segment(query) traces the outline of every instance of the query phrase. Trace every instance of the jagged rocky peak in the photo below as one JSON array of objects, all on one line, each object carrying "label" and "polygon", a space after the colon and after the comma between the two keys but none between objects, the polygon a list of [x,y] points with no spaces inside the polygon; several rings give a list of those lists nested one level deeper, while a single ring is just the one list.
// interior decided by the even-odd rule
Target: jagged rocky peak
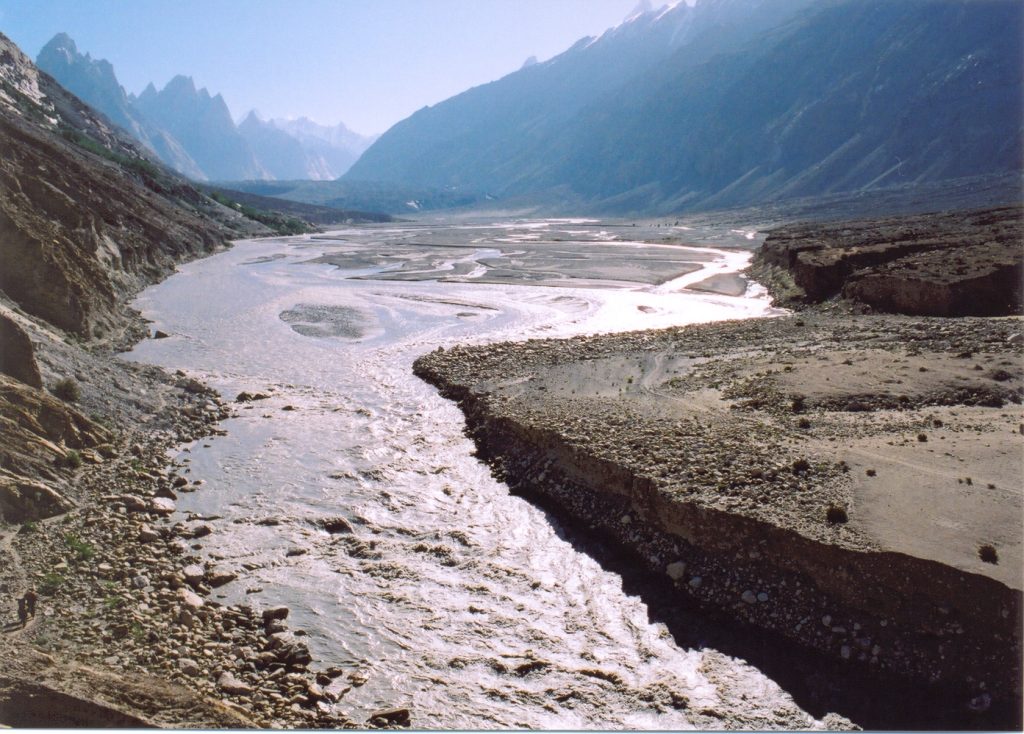
[{"label": "jagged rocky peak", "polygon": [[40,58],[44,57],[55,56],[62,57],[68,64],[72,63],[79,55],[76,43],[66,32],[59,32],[43,47],[39,54]]},{"label": "jagged rocky peak", "polygon": [[[179,96],[196,96],[198,93],[193,78],[189,76],[179,74],[173,77],[164,87],[160,94],[164,95]],[[206,91],[204,87],[203,91]]]},{"label": "jagged rocky peak", "polygon": [[149,82],[140,95],[135,99],[140,100],[147,99],[151,99],[157,96],[158,92],[153,82]]},{"label": "jagged rocky peak", "polygon": [[342,122],[332,125],[323,125],[303,116],[292,119],[276,118],[269,120],[269,124],[287,132],[302,141],[318,140],[359,153],[371,144],[379,136],[373,135],[363,135],[350,129]]},{"label": "jagged rocky peak", "polygon": [[89,53],[79,53],[76,42],[66,33],[62,32],[55,35],[42,49],[37,56],[36,65],[41,69],[49,73],[66,86],[65,80],[69,75],[80,74],[92,78],[92,83],[107,86],[123,95],[123,91],[118,82],[112,65],[107,59],[93,59]]},{"label": "jagged rocky peak", "polygon": [[[113,66],[106,59],[93,59],[88,53],[80,54],[75,43],[66,33],[56,35],[43,49],[37,57],[37,66],[55,79],[59,84],[106,117],[149,151],[180,172],[194,178],[205,178],[202,171],[175,137],[148,120],[140,108],[138,98],[127,94],[117,79]],[[155,88],[148,87],[144,95],[148,101],[156,97]]]}]

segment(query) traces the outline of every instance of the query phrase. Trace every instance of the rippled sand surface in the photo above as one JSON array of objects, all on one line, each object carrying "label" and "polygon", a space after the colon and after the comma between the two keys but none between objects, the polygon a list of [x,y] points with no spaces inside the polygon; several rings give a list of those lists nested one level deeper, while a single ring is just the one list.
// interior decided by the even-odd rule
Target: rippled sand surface
[{"label": "rippled sand surface", "polygon": [[[624,592],[622,579],[573,547],[563,530],[543,511],[509,493],[474,457],[459,410],[410,373],[414,358],[442,345],[654,327],[771,313],[756,291],[739,298],[686,291],[685,286],[743,265],[746,253],[614,242],[623,232],[595,222],[554,220],[488,225],[392,225],[355,228],[309,238],[241,242],[228,252],[184,266],[179,274],[142,294],[135,305],[171,338],[142,342],[128,358],[184,370],[232,397],[240,391],[268,393],[270,398],[239,406],[238,416],[222,424],[228,434],[185,448],[192,478],[206,479],[204,490],[181,497],[179,512],[218,518],[199,552],[242,576],[216,593],[224,602],[290,606],[290,627],[305,630],[317,661],[360,669],[368,679],[337,704],[354,715],[397,703],[411,705],[416,727],[659,728],[784,728],[821,726],[761,671],[715,650],[680,647],[661,623],[652,623],[641,600]],[[331,535],[317,527],[318,519],[346,517],[354,532]],[[554,265],[569,256],[580,258],[568,277]],[[556,273],[555,283],[534,285],[536,272]],[[634,252],[656,253],[635,262]]]}]

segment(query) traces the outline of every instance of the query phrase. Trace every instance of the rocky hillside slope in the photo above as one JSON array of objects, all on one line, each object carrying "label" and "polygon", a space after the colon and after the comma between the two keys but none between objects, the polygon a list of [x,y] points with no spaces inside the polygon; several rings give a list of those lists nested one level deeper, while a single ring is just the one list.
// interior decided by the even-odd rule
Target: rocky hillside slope
[{"label": "rocky hillside slope", "polygon": [[5,429],[0,455],[0,510],[8,521],[24,521],[55,514],[70,506],[65,494],[76,465],[91,458],[103,460],[97,449],[110,440],[110,434],[74,406],[81,392],[78,383],[94,378],[103,365],[74,344],[115,345],[137,333],[139,324],[124,304],[133,293],[170,273],[178,262],[213,251],[235,236],[268,232],[267,228],[211,200],[145,154],[124,133],[41,72],[7,38],[0,36],[0,137],[5,143],[0,163],[0,417]]},{"label": "rocky hillside slope", "polygon": [[0,289],[24,310],[82,338],[109,338],[123,328],[118,312],[125,297],[170,272],[176,262],[210,252],[234,237],[268,230],[215,203],[141,151],[127,135],[38,70],[9,40],[0,36],[0,128],[5,154],[0,164],[0,256],[5,264],[0,274]]},{"label": "rocky hillside slope", "polygon": [[1024,208],[1017,206],[966,211],[830,223],[793,224],[772,231],[753,260],[752,277],[767,284],[777,303],[794,308],[840,296],[879,311],[933,316],[1002,315],[1020,314],[1024,305]]}]

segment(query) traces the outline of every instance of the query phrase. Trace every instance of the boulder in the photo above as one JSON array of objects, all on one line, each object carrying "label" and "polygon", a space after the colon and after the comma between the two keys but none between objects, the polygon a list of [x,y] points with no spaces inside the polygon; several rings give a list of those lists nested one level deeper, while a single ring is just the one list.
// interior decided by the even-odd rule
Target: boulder
[{"label": "boulder", "polygon": [[411,715],[408,708],[400,707],[375,711],[370,715],[368,721],[371,725],[376,727],[391,726],[409,726],[411,719]]},{"label": "boulder", "polygon": [[67,511],[73,507],[72,503],[61,495],[57,490],[42,483],[21,478],[0,475],[0,514],[7,522],[20,523],[29,520],[54,516]]},{"label": "boulder", "polygon": [[157,489],[155,493],[154,493],[156,497],[159,497],[169,499],[173,501],[177,500],[177,496],[172,489],[164,486]]},{"label": "boulder", "polygon": [[176,507],[174,501],[164,497],[155,497],[150,500],[149,509],[150,512],[160,515],[170,515],[175,511]]},{"label": "boulder", "polygon": [[263,622],[266,623],[272,620],[285,620],[289,615],[290,609],[285,606],[279,606],[277,607],[273,607],[263,610],[262,615]]},{"label": "boulder", "polygon": [[198,609],[204,606],[204,600],[194,592],[186,588],[180,588],[177,593],[179,598],[185,605],[191,609]]},{"label": "boulder", "polygon": [[191,528],[189,537],[196,539],[210,535],[213,531],[209,525],[201,524]]},{"label": "boulder", "polygon": [[679,561],[667,564],[666,573],[673,581],[680,581],[685,577],[686,565],[684,562]]},{"label": "boulder", "polygon": [[205,575],[205,570],[200,564],[190,564],[183,569],[184,580],[189,584],[193,586],[197,586],[202,582]]},{"label": "boulder", "polygon": [[222,571],[215,571],[210,574],[208,578],[209,585],[213,588],[218,588],[229,583],[237,578],[237,574],[232,572]]},{"label": "boulder", "polygon": [[339,516],[340,517],[326,518],[318,521],[317,525],[327,532],[332,534],[345,533],[353,533],[354,529],[347,519]]},{"label": "boulder", "polygon": [[223,691],[231,695],[246,695],[252,693],[252,687],[236,678],[232,673],[225,671],[218,679],[217,685]]},{"label": "boulder", "polygon": [[144,500],[146,499],[134,495],[124,494],[116,497],[116,501],[124,505],[129,512],[146,512],[149,508],[149,504]]}]

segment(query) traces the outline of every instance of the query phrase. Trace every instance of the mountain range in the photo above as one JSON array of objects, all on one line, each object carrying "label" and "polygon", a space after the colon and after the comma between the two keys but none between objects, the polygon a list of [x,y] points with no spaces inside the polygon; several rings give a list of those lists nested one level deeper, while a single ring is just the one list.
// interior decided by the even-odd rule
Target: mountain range
[{"label": "mountain range", "polygon": [[600,213],[668,213],[955,180],[975,176],[1019,172],[1022,167],[1022,3],[1012,0],[827,0],[701,0],[694,7],[682,2],[638,13],[597,38],[585,38],[560,55],[421,110],[392,127],[367,150],[342,179],[476,192],[506,203],[556,201],[566,210]]},{"label": "mountain range", "polygon": [[322,205],[414,212],[430,208],[486,205],[504,209],[601,214],[663,214],[948,185],[959,191],[983,178],[1017,182],[1003,187],[1006,201],[1019,196],[1024,134],[1024,3],[1010,0],[701,0],[694,5],[678,1],[653,10],[647,1],[618,26],[579,42],[547,62],[528,59],[518,71],[416,112],[374,140],[339,126],[323,126],[308,120],[264,120],[253,110],[236,126],[224,100],[178,75],[161,90],[151,84],[137,97],[123,91],[110,64],[80,53],[67,34],[58,34],[39,54],[38,66],[119,125],[171,167],[195,180],[233,181],[232,188]]},{"label": "mountain range", "polygon": [[37,66],[74,94],[107,116],[173,169],[195,180],[303,179],[333,179],[343,174],[374,138],[358,135],[341,124],[331,127],[319,125],[306,119],[264,121],[253,111],[237,126],[221,94],[212,95],[204,88],[197,89],[191,77],[177,75],[160,91],[152,83],[138,96],[125,93],[110,62],[81,53],[69,35],[60,33],[44,46],[37,58]]}]

